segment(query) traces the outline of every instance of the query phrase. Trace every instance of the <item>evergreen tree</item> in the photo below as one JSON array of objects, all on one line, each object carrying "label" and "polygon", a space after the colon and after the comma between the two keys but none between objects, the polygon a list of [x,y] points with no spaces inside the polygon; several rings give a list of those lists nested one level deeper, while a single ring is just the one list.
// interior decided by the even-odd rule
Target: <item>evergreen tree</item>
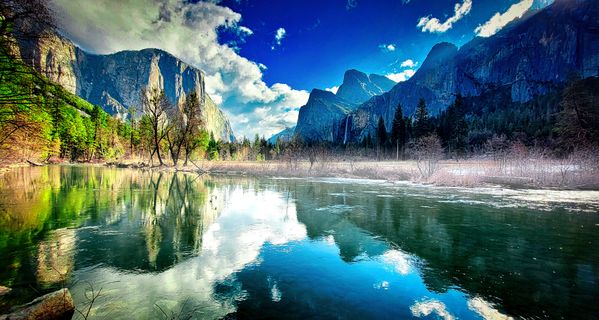
[{"label": "evergreen tree", "polygon": [[392,141],[395,145],[396,149],[396,158],[398,161],[399,157],[400,148],[401,150],[405,144],[407,139],[406,122],[403,116],[402,108],[399,103],[395,111],[394,118],[392,124],[392,133],[391,137]]},{"label": "evergreen tree", "polygon": [[219,143],[215,139],[213,132],[210,132],[210,137],[207,148],[207,152],[208,154],[209,160],[219,160],[219,151],[220,147]]},{"label": "evergreen tree", "polygon": [[465,117],[466,115],[466,111],[464,102],[462,97],[459,93],[454,101],[455,113],[455,118],[453,122],[452,131],[452,138],[454,145],[454,149],[459,153],[463,153],[467,147],[468,131],[468,124]]},{"label": "evergreen tree", "polygon": [[557,131],[560,135],[560,139],[563,145],[570,149],[574,146],[599,146],[599,94],[594,86],[586,87],[584,81],[580,81],[578,77],[575,77],[564,91],[560,105],[562,109],[558,115]]},{"label": "evergreen tree", "polygon": [[382,115],[379,119],[377,129],[377,148],[379,160],[381,156],[385,149],[387,145],[388,140],[388,136],[386,128]]},{"label": "evergreen tree", "polygon": [[429,114],[427,108],[425,100],[421,98],[416,109],[414,122],[413,127],[413,134],[415,139],[425,136],[431,132],[431,122]]},{"label": "evergreen tree", "polygon": [[383,147],[387,144],[388,138],[387,132],[383,117],[381,116],[379,119],[377,129],[377,138],[379,147]]}]

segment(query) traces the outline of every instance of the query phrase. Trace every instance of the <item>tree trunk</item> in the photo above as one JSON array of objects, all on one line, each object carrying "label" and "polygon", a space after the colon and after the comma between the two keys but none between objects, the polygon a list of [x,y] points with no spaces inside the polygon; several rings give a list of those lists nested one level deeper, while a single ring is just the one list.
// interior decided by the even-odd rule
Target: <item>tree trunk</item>
[{"label": "tree trunk", "polygon": [[159,161],[160,166],[164,165],[160,152],[159,147],[158,129],[157,124],[155,124],[154,129],[154,138],[155,150],[157,154]]}]

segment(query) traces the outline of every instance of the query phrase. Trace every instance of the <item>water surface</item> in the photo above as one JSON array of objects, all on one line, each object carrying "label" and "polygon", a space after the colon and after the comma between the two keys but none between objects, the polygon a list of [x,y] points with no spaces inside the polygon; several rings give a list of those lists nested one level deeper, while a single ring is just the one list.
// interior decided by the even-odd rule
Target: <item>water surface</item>
[{"label": "water surface", "polygon": [[14,289],[12,294],[0,299],[0,311],[66,285],[71,290],[78,308],[86,311],[90,290],[103,290],[91,309],[90,319],[157,319],[175,316],[203,319],[239,318],[488,319],[526,318],[531,319],[590,319],[599,317],[599,250],[599,198],[596,193],[568,193],[568,201],[557,201],[558,194],[526,191],[447,189],[369,181],[326,179],[263,179],[243,177],[216,177],[92,167],[55,166],[14,170],[0,179],[0,284]]}]

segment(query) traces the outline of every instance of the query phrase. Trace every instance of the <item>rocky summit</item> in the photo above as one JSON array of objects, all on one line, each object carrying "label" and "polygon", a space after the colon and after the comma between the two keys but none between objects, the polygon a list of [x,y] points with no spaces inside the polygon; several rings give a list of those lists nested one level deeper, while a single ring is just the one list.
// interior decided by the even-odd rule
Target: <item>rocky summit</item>
[{"label": "rocky summit", "polygon": [[201,100],[202,105],[201,114],[207,130],[223,141],[233,141],[235,138],[228,119],[205,91],[205,76],[202,71],[183,62],[167,52],[157,49],[147,49],[136,51],[125,51],[104,55],[92,54],[76,46],[70,41],[58,35],[50,35],[31,42],[23,42],[20,46],[20,51],[24,61],[30,64],[53,81],[57,82],[69,91],[96,105],[100,106],[109,113],[119,118],[127,118],[130,108],[137,110],[137,116],[141,115],[140,108],[140,91],[146,87],[162,89],[171,103],[180,106],[188,93],[194,91]]},{"label": "rocky summit", "polygon": [[345,72],[343,82],[336,93],[317,89],[312,90],[310,97],[306,105],[301,107],[299,113],[298,122],[295,131],[295,135],[303,141],[308,142],[326,141],[331,142],[343,140],[347,138],[347,134],[345,129],[348,124],[348,115],[355,110],[359,104],[375,96],[387,92],[397,83],[381,75],[372,74],[368,75],[355,69],[352,69]]},{"label": "rocky summit", "polygon": [[364,102],[374,96],[382,94],[390,90],[396,83],[384,76],[373,74],[369,75],[354,69],[352,69],[345,72],[343,82],[336,94],[339,97],[349,102],[357,104]]},{"label": "rocky summit", "polygon": [[338,96],[331,92],[317,89],[312,89],[308,102],[300,108],[295,134],[304,142],[315,142],[326,141],[333,142],[341,139],[342,135],[340,128],[341,124],[347,116],[356,106],[356,105]]}]

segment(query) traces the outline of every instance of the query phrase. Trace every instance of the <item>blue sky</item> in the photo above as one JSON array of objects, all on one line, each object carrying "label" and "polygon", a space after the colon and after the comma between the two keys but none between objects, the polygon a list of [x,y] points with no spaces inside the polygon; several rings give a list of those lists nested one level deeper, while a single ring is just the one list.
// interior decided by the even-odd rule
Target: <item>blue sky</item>
[{"label": "blue sky", "polygon": [[[268,66],[267,70],[263,72],[266,83],[284,82],[297,89],[327,88],[340,83],[345,70],[353,68],[370,73],[388,74],[401,71],[400,63],[408,59],[422,62],[431,47],[438,42],[446,41],[461,45],[474,38],[476,26],[484,23],[497,12],[504,12],[519,0],[505,1],[473,1],[472,10],[445,33],[422,32],[417,26],[419,18],[430,15],[441,19],[453,15],[456,0],[437,0],[433,1],[415,0],[405,3],[400,0],[356,0],[353,7],[345,0],[320,1],[316,0],[296,1],[244,0],[237,1],[230,0],[220,3],[242,14],[242,24],[254,31],[253,35],[240,44],[232,44],[238,46],[240,55]],[[277,28],[284,28],[287,32],[280,45],[272,49]],[[220,39],[223,43],[232,40],[229,34],[223,33]],[[393,44],[394,52],[379,46]]]},{"label": "blue sky", "polygon": [[340,84],[345,70],[353,68],[366,72],[386,75],[397,81],[406,80],[415,72],[432,46],[440,41],[448,41],[460,46],[476,36],[490,36],[510,21],[529,11],[548,5],[552,0],[335,0],[228,0],[220,1],[154,0],[53,0],[54,6],[60,17],[59,26],[64,34],[86,50],[97,53],[109,53],[125,50],[136,50],[150,47],[163,49],[206,72],[206,85],[211,96],[225,111],[237,136],[270,135],[296,123],[299,107],[307,101],[309,91],[314,88],[331,88]]}]

